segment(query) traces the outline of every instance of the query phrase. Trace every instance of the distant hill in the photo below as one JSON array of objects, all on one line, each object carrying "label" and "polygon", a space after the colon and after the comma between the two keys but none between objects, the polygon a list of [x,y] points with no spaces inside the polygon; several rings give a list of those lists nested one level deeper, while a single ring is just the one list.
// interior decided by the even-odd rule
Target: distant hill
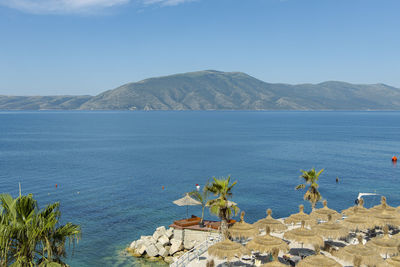
[{"label": "distant hill", "polygon": [[115,89],[104,92],[96,96],[76,96],[18,97],[0,96],[0,109],[69,109],[92,110],[400,110],[400,89],[382,84],[362,85],[333,81],[316,84],[302,84],[296,85],[267,83],[240,72],[224,72],[208,70],[147,79],[139,82],[126,84]]}]

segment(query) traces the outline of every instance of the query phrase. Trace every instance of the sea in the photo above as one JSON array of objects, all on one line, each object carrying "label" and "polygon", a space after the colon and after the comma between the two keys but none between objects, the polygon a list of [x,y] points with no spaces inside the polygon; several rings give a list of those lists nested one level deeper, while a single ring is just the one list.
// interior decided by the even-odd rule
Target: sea
[{"label": "sea", "polygon": [[[232,200],[245,212],[245,220],[251,223],[266,216],[266,209],[271,208],[275,218],[287,216],[298,211],[298,204],[304,204],[307,212],[311,209],[309,204],[303,200],[304,190],[295,191],[295,187],[302,182],[300,170],[324,169],[319,180],[319,190],[331,209],[341,210],[353,205],[360,192],[375,193],[379,195],[365,197],[366,207],[379,204],[381,194],[387,197],[389,205],[400,206],[400,168],[391,162],[393,155],[400,156],[400,112],[337,112],[199,111],[64,111],[0,112],[0,192],[18,195],[20,182],[23,194],[32,193],[42,207],[56,201],[60,202],[62,214],[62,223],[71,222],[82,225],[82,237],[78,244],[69,248],[67,262],[73,267],[96,266],[154,266],[158,264],[137,260],[126,254],[125,249],[134,240],[143,235],[151,235],[157,226],[169,226],[174,220],[186,218],[186,207],[175,206],[172,202],[195,188],[196,183],[202,186],[214,177],[231,177],[231,181],[238,181],[234,187]],[[200,215],[202,209],[198,206],[191,206],[188,214]],[[215,220],[219,219],[206,212],[205,218]]]}]

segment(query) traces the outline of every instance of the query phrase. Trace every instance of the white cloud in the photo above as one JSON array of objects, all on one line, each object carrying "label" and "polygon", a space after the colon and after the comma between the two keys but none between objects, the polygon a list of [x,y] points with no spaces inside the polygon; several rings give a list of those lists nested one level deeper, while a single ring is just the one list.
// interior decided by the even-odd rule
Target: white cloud
[{"label": "white cloud", "polygon": [[143,0],[144,4],[148,5],[155,4],[159,4],[165,6],[172,6],[180,4],[187,2],[194,1],[192,0]]},{"label": "white cloud", "polygon": [[146,5],[146,6],[151,5],[157,4],[163,6],[172,6],[188,2],[193,0],[0,0],[0,5],[7,6],[7,7],[17,9],[28,13],[41,14],[51,14],[74,13],[92,13],[109,8],[126,4],[133,2]]}]

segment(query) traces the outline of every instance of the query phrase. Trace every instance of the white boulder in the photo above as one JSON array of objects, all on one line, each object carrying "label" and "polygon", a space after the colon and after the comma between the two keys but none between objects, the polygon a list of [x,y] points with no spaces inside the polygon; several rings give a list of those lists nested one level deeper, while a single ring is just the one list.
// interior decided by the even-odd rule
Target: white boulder
[{"label": "white boulder", "polygon": [[185,240],[183,245],[184,247],[184,249],[189,250],[193,248],[196,244],[197,242],[194,240]]},{"label": "white boulder", "polygon": [[143,244],[141,244],[136,247],[135,252],[141,255],[142,255],[144,254],[146,250],[146,246]]},{"label": "white boulder", "polygon": [[157,256],[159,252],[158,251],[157,247],[153,244],[149,244],[148,246],[146,245],[145,247],[147,248],[145,249],[147,254],[149,255],[147,256],[153,257]]},{"label": "white boulder", "polygon": [[168,237],[165,235],[164,235],[160,237],[157,242],[162,244],[162,246],[164,246],[168,245],[170,241]]},{"label": "white boulder", "polygon": [[165,258],[167,255],[168,257],[168,251],[163,247],[159,250],[158,254],[162,257]]},{"label": "white boulder", "polygon": [[136,247],[136,241],[134,241],[130,244],[129,248],[131,249],[135,249]]},{"label": "white boulder", "polygon": [[169,253],[171,255],[175,254],[176,252],[181,251],[183,247],[182,242],[182,240],[175,239],[171,239],[171,247]]},{"label": "white boulder", "polygon": [[166,231],[165,236],[169,239],[171,239],[174,233],[174,229],[172,228],[170,228]]}]

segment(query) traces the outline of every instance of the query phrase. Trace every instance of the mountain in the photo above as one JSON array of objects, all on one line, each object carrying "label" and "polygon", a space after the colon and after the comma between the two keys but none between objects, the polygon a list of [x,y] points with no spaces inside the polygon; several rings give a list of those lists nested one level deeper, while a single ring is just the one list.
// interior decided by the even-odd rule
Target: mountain
[{"label": "mountain", "polygon": [[80,106],[92,98],[94,96],[8,96],[0,95],[0,110],[68,110],[79,109]]},{"label": "mountain", "polygon": [[240,72],[224,72],[208,70],[147,79],[139,82],[125,84],[115,89],[104,92],[96,96],[24,97],[16,97],[0,96],[0,109],[69,109],[92,110],[400,110],[400,89],[382,84],[362,85],[333,81],[316,84],[302,84],[296,85],[267,83]]}]

